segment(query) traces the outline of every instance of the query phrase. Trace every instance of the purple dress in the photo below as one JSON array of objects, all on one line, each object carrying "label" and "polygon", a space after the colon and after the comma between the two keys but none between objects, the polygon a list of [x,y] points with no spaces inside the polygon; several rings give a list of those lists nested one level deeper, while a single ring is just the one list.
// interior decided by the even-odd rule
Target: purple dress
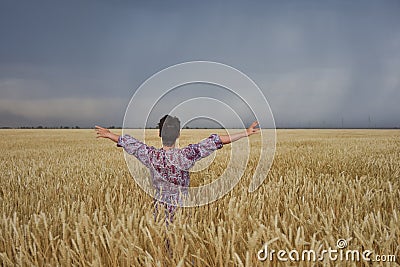
[{"label": "purple dress", "polygon": [[152,146],[148,146],[142,142],[129,135],[120,136],[118,140],[117,146],[122,147],[129,154],[134,156],[150,170],[152,184],[156,190],[155,199],[155,215],[157,215],[158,207],[162,202],[165,208],[166,219],[167,223],[173,220],[173,216],[177,206],[182,205],[182,197],[187,195],[190,179],[189,169],[194,166],[195,162],[209,155],[216,150],[222,148],[223,144],[217,134],[213,134],[196,144],[191,144],[183,148],[173,148],[168,150],[158,149]]}]

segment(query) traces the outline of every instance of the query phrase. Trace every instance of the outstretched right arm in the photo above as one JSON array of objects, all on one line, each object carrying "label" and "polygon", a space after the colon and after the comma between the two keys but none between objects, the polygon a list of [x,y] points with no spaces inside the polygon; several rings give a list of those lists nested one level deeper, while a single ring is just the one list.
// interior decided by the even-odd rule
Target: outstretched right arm
[{"label": "outstretched right arm", "polygon": [[196,144],[191,144],[180,150],[188,161],[185,161],[182,168],[187,169],[191,168],[195,163],[197,161],[209,155],[214,151],[223,147],[224,144],[228,144],[243,138],[260,132],[260,128],[255,128],[258,126],[258,122],[256,121],[251,124],[249,128],[242,132],[229,135],[221,135],[213,134],[208,138],[203,140]]},{"label": "outstretched right arm", "polygon": [[258,122],[256,121],[252,123],[249,128],[245,129],[247,130],[242,132],[229,135],[221,135],[219,136],[223,144],[227,144],[231,143],[240,139],[260,132],[260,128],[256,128],[258,124]]}]

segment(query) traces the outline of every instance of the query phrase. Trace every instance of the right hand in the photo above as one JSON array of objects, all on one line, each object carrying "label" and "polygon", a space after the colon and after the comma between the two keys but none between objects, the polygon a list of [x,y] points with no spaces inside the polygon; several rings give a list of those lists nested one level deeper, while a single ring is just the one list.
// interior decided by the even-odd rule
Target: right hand
[{"label": "right hand", "polygon": [[256,121],[254,121],[246,131],[247,136],[249,136],[260,132],[260,128],[256,128],[259,123]]}]

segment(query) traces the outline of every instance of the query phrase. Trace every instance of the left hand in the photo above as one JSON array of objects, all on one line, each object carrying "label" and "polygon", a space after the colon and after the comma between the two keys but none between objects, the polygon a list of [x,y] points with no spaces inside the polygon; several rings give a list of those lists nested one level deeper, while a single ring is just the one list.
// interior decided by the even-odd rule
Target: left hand
[{"label": "left hand", "polygon": [[101,127],[96,125],[95,128],[97,129],[95,129],[97,133],[97,138],[109,138],[111,133],[109,129]]}]

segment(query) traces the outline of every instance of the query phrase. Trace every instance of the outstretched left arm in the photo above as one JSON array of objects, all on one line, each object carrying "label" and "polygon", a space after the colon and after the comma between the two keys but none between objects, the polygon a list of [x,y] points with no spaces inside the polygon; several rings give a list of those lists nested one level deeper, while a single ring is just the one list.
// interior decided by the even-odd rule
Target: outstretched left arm
[{"label": "outstretched left arm", "polygon": [[117,143],[118,141],[119,135],[112,133],[109,129],[101,127],[96,125],[95,128],[96,131],[98,136],[96,137],[99,138],[107,138]]},{"label": "outstretched left arm", "polygon": [[141,162],[146,166],[150,168],[150,160],[149,156],[150,151],[155,148],[148,146],[142,142],[129,135],[120,136],[111,132],[107,128],[103,128],[99,126],[95,126],[97,134],[97,138],[106,138],[116,142],[118,147],[123,147],[128,154],[133,155]]}]

